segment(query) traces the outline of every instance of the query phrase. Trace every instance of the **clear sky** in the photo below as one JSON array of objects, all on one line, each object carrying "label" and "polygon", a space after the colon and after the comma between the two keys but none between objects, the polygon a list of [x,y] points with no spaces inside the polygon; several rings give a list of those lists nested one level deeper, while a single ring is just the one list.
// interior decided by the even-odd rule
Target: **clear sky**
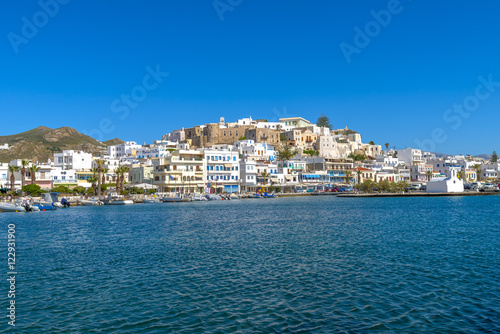
[{"label": "clear sky", "polygon": [[313,0],[305,1],[221,0],[111,1],[54,0],[30,1],[6,0],[0,15],[1,40],[0,45],[0,135],[14,134],[42,125],[50,127],[70,126],[100,139],[118,138],[149,143],[174,129],[217,121],[223,116],[228,121],[249,116],[274,120],[284,116],[301,116],[313,122],[322,112],[329,116],[335,128],[349,127],[362,133],[364,140],[403,148],[411,146],[453,154],[463,153],[478,154],[499,151],[500,97],[500,25],[498,19],[500,2],[491,0],[477,2],[452,0],[350,1]]}]

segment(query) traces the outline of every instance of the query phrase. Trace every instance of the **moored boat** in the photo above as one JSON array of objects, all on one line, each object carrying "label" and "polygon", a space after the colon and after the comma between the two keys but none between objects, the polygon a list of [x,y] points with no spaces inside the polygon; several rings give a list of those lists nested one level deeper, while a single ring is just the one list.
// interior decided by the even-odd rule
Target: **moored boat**
[{"label": "moored boat", "polygon": [[3,212],[26,212],[26,209],[19,203],[0,203],[0,211]]}]

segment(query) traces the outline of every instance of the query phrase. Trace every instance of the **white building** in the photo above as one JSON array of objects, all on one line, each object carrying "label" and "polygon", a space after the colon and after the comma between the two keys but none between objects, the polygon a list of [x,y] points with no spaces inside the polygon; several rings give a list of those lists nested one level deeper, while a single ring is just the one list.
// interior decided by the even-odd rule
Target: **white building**
[{"label": "white building", "polygon": [[127,141],[122,144],[115,145],[109,146],[107,148],[107,152],[110,157],[115,159],[118,158],[125,156],[135,156],[136,150],[140,148],[142,146],[133,141]]},{"label": "white building", "polygon": [[241,187],[241,191],[250,191],[257,186],[257,175],[256,162],[253,160],[242,159],[240,162],[240,169]]},{"label": "white building", "polygon": [[276,152],[273,146],[269,144],[265,143],[257,143],[253,140],[242,140],[234,143],[234,148],[241,154],[247,157],[252,157],[253,160],[262,160],[275,161],[276,157]]},{"label": "white building", "polygon": [[7,184],[9,181],[9,176],[10,176],[8,172],[8,163],[0,163],[0,188],[5,188]]},{"label": "white building", "polygon": [[75,170],[69,169],[64,170],[59,168],[54,168],[51,172],[52,180],[54,187],[58,186],[58,185],[62,184],[66,185],[71,184],[77,185],[78,183],[78,179]]},{"label": "white building", "polygon": [[205,161],[206,161],[206,178],[207,188],[210,188],[212,192],[219,193],[226,193],[239,192],[240,178],[240,165],[239,152],[235,151],[210,149],[203,149]]},{"label": "white building", "polygon": [[421,164],[424,162],[422,156],[422,151],[419,149],[406,148],[408,149],[401,150],[397,150],[397,158],[408,166],[419,164]]},{"label": "white building", "polygon": [[464,191],[464,185],[462,180],[458,179],[457,174],[460,168],[450,168],[449,175],[448,177],[437,177],[432,179],[427,183],[426,192],[431,193],[458,193]]},{"label": "white building", "polygon": [[91,169],[92,165],[92,156],[90,153],[86,153],[82,151],[65,150],[61,153],[54,153],[54,167],[59,168],[64,170],[68,170],[72,169],[77,170]]},{"label": "white building", "polygon": [[4,145],[0,145],[0,150],[8,150],[10,149],[8,144],[2,144]]}]

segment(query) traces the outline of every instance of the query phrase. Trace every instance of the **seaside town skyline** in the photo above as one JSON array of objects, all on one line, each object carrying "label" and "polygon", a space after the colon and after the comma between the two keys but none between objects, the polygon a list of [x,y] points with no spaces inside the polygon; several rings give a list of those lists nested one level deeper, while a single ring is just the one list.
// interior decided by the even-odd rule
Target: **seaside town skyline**
[{"label": "seaside town skyline", "polygon": [[[463,184],[476,184],[478,190],[482,185],[480,181],[491,183],[498,189],[500,165],[496,151],[486,158],[472,156],[467,154],[438,156],[433,152],[413,148],[397,149],[389,143],[377,143],[363,139],[362,134],[348,128],[334,129],[327,115],[321,115],[315,122],[299,117],[281,118],[276,122],[248,117],[228,122],[221,116],[218,121],[175,130],[163,135],[152,144],[142,145],[129,140],[113,145],[101,145],[99,153],[82,150],[65,150],[55,153],[46,161],[33,161],[32,157],[21,156],[7,163],[0,164],[0,188],[19,191],[31,184],[36,185],[38,189],[63,192],[74,190],[92,195],[105,195],[106,189],[101,189],[102,184],[112,184],[118,193],[126,191],[125,184],[129,188],[154,188],[157,193],[186,193],[190,194],[260,192],[268,190],[275,192],[322,191],[340,184],[358,189],[385,182],[394,187],[406,188],[411,184],[423,185],[453,176],[462,183],[460,192],[464,190]],[[42,137],[64,144],[71,136],[63,134],[61,138],[46,134]],[[14,147],[4,143],[0,148],[0,152],[10,150]],[[24,145],[24,140],[13,145]]]},{"label": "seaside town skyline", "polygon": [[[3,80],[0,84],[0,105],[2,109],[3,135],[19,133],[41,125],[53,128],[69,126],[100,140],[131,137],[139,143],[151,143],[159,133],[187,126],[186,117],[203,125],[222,115],[229,120],[249,116],[276,122],[279,118],[298,116],[313,120],[323,114],[329,115],[335,128],[351,126],[369,140],[394,143],[400,148],[413,147],[448,154],[489,154],[494,150],[498,117],[500,74],[496,71],[498,46],[492,42],[498,32],[494,14],[499,5],[493,1],[484,2],[479,6],[467,3],[412,1],[364,1],[336,4],[320,1],[305,4],[293,1],[284,6],[278,3],[217,0],[199,4],[149,2],[140,6],[128,2],[120,3],[120,15],[113,14],[118,2],[99,4],[99,11],[92,6],[74,1],[46,0],[32,3],[7,2],[5,10],[9,13],[0,24],[5,36],[0,44]],[[16,118],[20,113],[24,116],[22,123]],[[443,10],[451,15],[438,15]],[[455,17],[468,17],[459,22]]]}]

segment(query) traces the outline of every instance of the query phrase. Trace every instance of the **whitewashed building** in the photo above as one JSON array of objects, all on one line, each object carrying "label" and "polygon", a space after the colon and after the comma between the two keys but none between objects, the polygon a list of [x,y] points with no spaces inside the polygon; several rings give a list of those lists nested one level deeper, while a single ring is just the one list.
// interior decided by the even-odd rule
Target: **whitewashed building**
[{"label": "whitewashed building", "polygon": [[226,193],[239,192],[240,184],[240,166],[239,151],[208,149],[203,149],[205,161],[206,161],[206,178],[207,188],[211,188],[211,192],[220,193]]},{"label": "whitewashed building", "polygon": [[54,153],[54,167],[63,169],[64,170],[83,170],[92,168],[92,156],[90,153],[86,153],[82,151],[69,150],[65,150],[61,153]]},{"label": "whitewashed building", "polygon": [[449,175],[446,177],[437,177],[430,180],[427,184],[426,188],[426,192],[431,193],[459,193],[464,191],[464,185],[462,180],[458,179],[457,174],[460,169],[458,168],[450,168]]}]

